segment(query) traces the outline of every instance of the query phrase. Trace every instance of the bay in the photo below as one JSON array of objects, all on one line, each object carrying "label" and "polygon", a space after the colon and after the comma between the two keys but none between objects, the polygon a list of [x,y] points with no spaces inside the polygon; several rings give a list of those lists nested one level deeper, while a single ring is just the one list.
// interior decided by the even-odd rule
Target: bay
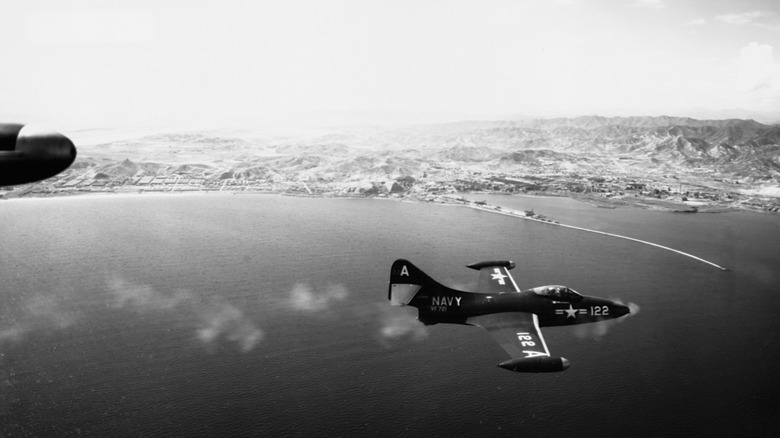
[{"label": "bay", "polygon": [[[0,433],[5,436],[212,436],[411,435],[570,436],[769,435],[778,430],[780,406],[774,392],[780,382],[773,369],[780,356],[777,294],[780,224],[777,216],[743,212],[687,215],[628,209],[602,210],[565,198],[497,197],[488,201],[516,209],[531,208],[561,222],[639,238],[691,253],[729,268],[727,273],[674,253],[637,243],[465,208],[365,199],[329,199],[210,194],[21,200],[0,204],[0,277],[3,281],[0,314]],[[475,287],[477,277],[463,265],[483,260],[512,259],[518,263],[513,274],[522,288],[563,283],[584,294],[619,299],[639,306],[639,312],[608,327],[585,326],[544,329],[551,352],[568,358],[573,366],[564,373],[545,375],[513,374],[494,366],[507,357],[488,335],[478,328],[446,325],[423,326],[415,321],[413,309],[391,308],[386,300],[389,268],[395,258],[407,258],[445,284],[466,289]]]}]

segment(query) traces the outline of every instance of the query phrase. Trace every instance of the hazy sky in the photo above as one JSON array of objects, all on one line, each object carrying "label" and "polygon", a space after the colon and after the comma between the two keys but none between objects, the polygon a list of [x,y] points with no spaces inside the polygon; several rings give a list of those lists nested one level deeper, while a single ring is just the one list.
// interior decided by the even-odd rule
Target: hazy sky
[{"label": "hazy sky", "polygon": [[191,123],[213,125],[258,123],[272,115],[330,112],[363,112],[464,118],[484,116],[629,115],[713,116],[724,110],[740,110],[726,114],[780,121],[780,39],[780,2],[773,0],[406,0],[142,1],[27,0],[2,2],[0,10],[4,25],[0,28],[0,118],[5,121],[39,122],[57,126],[93,126]]}]

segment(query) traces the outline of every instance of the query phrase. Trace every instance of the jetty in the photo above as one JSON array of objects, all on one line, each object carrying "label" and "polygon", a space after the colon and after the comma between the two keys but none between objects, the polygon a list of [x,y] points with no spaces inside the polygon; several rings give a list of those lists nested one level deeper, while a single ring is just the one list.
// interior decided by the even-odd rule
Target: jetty
[{"label": "jetty", "polygon": [[479,204],[471,203],[465,205],[471,208],[492,213],[500,214],[517,218],[534,221],[553,226],[558,226],[588,232],[618,238],[632,241],[670,251],[696,260],[714,267],[722,271],[728,271],[728,269],[715,263],[696,256],[670,247],[647,241],[627,236],[566,224],[563,224],[557,221],[539,217],[535,215],[527,215],[526,213],[500,207],[490,206],[486,204]]}]

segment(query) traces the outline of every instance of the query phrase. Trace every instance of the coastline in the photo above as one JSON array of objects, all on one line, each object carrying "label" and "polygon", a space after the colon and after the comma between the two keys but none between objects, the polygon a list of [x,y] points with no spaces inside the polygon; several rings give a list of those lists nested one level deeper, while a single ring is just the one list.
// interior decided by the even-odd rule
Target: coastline
[{"label": "coastline", "polygon": [[[152,196],[156,198],[163,198],[167,196],[211,196],[215,194],[227,196],[239,195],[263,195],[286,196],[309,198],[347,199],[366,199],[413,203],[433,203],[437,205],[459,207],[465,207],[477,210],[545,224],[578,230],[631,241],[655,247],[682,255],[712,266],[722,271],[729,271],[727,268],[689,253],[655,243],[627,236],[563,223],[532,211],[520,211],[499,205],[492,205],[484,201],[472,201],[462,197],[456,197],[445,195],[423,199],[411,196],[329,196],[309,194],[289,194],[265,191],[260,192],[234,191],[182,191],[162,192],[123,192],[87,193],[69,196],[29,197],[6,199],[6,201],[35,201],[60,200],[76,198],[83,199],[106,199],[118,197],[129,198],[143,196]],[[537,195],[506,195],[530,198],[545,197]],[[576,197],[567,197],[573,200],[593,205]],[[625,207],[632,208],[642,208],[626,203]],[[560,199],[566,196],[553,196]],[[710,211],[712,213],[725,211]],[[728,210],[728,212],[739,210]]]},{"label": "coastline", "polygon": [[747,211],[762,213],[773,213],[765,210],[752,208],[743,205],[739,207],[698,202],[687,203],[682,201],[624,197],[620,198],[608,198],[567,193],[523,194],[496,192],[472,191],[441,195],[427,195],[408,191],[401,194],[382,194],[378,195],[323,193],[306,193],[265,190],[171,190],[167,191],[155,190],[124,190],[122,191],[101,191],[71,192],[43,195],[0,197],[0,201],[6,201],[64,199],[91,199],[112,197],[161,196],[176,196],[180,195],[201,196],[217,194],[244,195],[264,195],[287,196],[307,198],[358,199],[394,200],[404,202],[427,202],[443,204],[453,203],[453,196],[466,195],[479,195],[506,196],[522,198],[567,198],[595,207],[608,209],[629,208],[680,213],[725,213]]},{"label": "coastline", "polygon": [[149,192],[97,192],[79,193],[57,196],[32,196],[24,197],[4,198],[0,199],[3,202],[26,202],[77,199],[96,199],[119,198],[131,198],[143,196],[148,197],[185,196],[204,196],[213,193],[217,193],[228,194],[228,192],[189,191],[168,192],[151,191]]}]

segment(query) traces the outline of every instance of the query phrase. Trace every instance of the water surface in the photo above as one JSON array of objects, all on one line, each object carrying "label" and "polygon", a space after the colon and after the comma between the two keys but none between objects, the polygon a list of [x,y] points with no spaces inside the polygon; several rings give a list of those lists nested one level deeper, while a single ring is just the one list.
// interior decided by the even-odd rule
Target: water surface
[{"label": "water surface", "polygon": [[[780,404],[774,393],[780,382],[774,367],[780,358],[777,290],[780,224],[776,216],[745,213],[683,215],[630,209],[600,209],[566,199],[503,197],[488,202],[519,209],[530,208],[565,223],[641,238],[694,254],[732,269],[725,273],[689,258],[632,242],[464,208],[386,201],[213,194],[22,200],[0,204],[0,275],[3,280],[0,317],[0,436],[306,435],[403,434],[433,436],[472,435],[657,436],[703,434],[767,435],[778,430]],[[565,284],[583,293],[639,304],[640,312],[603,332],[593,326],[545,329],[545,336],[552,353],[570,359],[572,367],[562,374],[515,374],[494,366],[507,358],[501,348],[479,328],[444,325],[425,327],[415,322],[413,309],[390,308],[386,298],[390,264],[401,257],[410,259],[436,279],[455,287],[470,288],[476,284],[476,273],[463,266],[476,261],[508,258],[516,261],[515,278],[522,288],[545,284]]]}]

